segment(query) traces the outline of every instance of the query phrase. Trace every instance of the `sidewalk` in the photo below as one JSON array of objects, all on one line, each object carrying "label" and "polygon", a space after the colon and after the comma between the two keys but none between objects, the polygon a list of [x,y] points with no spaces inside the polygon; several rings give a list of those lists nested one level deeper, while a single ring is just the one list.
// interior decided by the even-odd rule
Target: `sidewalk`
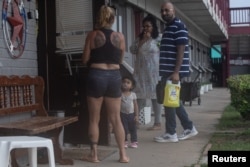
[{"label": "sidewalk", "polygon": [[[199,134],[193,138],[177,142],[179,143],[157,143],[153,141],[153,137],[158,135],[164,133],[164,128],[160,131],[147,131],[146,129],[152,125],[152,123],[141,127],[138,131],[139,143],[139,148],[135,149],[128,148],[127,153],[130,158],[130,164],[124,164],[118,163],[119,155],[118,151],[106,159],[99,163],[92,163],[76,160],[73,162],[76,163],[72,166],[67,166],[57,165],[57,167],[120,167],[124,166],[137,167],[150,167],[154,166],[159,167],[189,167],[193,164],[197,164],[199,161],[203,151],[207,144],[211,136],[215,130],[215,125],[217,124],[222,112],[227,105],[230,104],[230,93],[228,89],[224,88],[214,88],[213,90],[208,92],[201,96],[201,105],[198,105],[197,100],[194,100],[191,107],[187,102],[185,106],[190,118],[193,122],[199,132]],[[178,121],[177,128],[177,133],[181,133],[182,129]],[[114,140],[112,136],[112,146],[109,147],[117,149],[117,148]],[[47,165],[38,165],[38,167],[44,167]],[[164,127],[164,121],[162,126]]]}]

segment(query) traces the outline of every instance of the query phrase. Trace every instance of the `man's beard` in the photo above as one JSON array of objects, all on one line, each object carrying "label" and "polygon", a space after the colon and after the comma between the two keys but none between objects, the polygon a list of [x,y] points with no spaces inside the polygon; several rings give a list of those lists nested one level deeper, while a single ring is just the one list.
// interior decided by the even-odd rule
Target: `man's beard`
[{"label": "man's beard", "polygon": [[168,23],[172,21],[173,19],[173,15],[171,16],[164,15],[163,17],[162,15],[162,19],[166,22]]}]

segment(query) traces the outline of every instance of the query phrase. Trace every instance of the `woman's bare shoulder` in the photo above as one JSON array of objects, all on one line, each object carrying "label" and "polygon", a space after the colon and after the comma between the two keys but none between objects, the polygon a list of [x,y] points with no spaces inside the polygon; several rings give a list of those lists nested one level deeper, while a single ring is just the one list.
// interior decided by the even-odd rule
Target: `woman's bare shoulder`
[{"label": "woman's bare shoulder", "polygon": [[120,48],[121,45],[124,41],[124,37],[122,33],[118,32],[112,32],[111,37],[111,41],[113,45],[119,48]]},{"label": "woman's bare shoulder", "polygon": [[124,39],[124,37],[123,33],[119,32],[113,32],[114,34],[118,36],[122,39]]},{"label": "woman's bare shoulder", "polygon": [[124,35],[120,32],[113,32],[111,37],[113,41],[114,40],[117,42],[123,42],[124,40]]},{"label": "woman's bare shoulder", "polygon": [[91,49],[96,48],[102,46],[105,42],[105,37],[103,33],[101,31],[97,30],[94,30],[88,33],[88,37],[87,37],[91,44]]},{"label": "woman's bare shoulder", "polygon": [[92,38],[96,36],[97,30],[93,30],[88,33],[88,37],[91,37]]}]

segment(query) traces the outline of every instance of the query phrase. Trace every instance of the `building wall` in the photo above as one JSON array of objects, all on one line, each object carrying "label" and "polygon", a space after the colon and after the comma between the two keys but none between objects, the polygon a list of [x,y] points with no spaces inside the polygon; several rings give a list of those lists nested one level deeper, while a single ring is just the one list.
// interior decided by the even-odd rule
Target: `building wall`
[{"label": "building wall", "polygon": [[237,75],[250,74],[250,66],[249,65],[245,65],[239,66],[231,65],[230,68],[230,75]]},{"label": "building wall", "polygon": [[[185,16],[181,11],[177,10],[177,17],[181,18],[183,21],[187,26],[189,31],[190,40],[189,45],[190,43],[190,57],[192,64],[196,65],[198,68],[198,65],[211,69],[210,55],[209,51],[211,44],[209,37],[209,35],[205,33],[202,29],[196,27],[198,26]],[[133,68],[134,66],[134,62],[133,58],[134,56],[130,53],[129,48],[136,37],[136,32],[135,27],[139,25],[139,24],[135,19],[135,15],[134,11],[138,11],[137,12],[141,11],[142,18],[145,14],[145,16],[150,12],[146,10],[148,8],[142,9],[137,6],[134,6],[129,3],[120,5],[119,6],[119,3],[114,5],[118,6],[118,9],[119,13],[123,20],[124,21],[122,26],[124,27],[122,32],[125,36],[126,42],[127,47],[124,59],[127,63],[127,64]],[[200,79],[205,82],[209,80],[211,76],[205,75]],[[194,80],[195,76],[197,75],[195,69],[193,69],[194,71],[189,79]],[[161,28],[159,16],[154,15],[158,18],[158,21],[160,26]],[[155,6],[155,10],[160,8],[160,3],[157,8],[157,6]],[[132,2],[136,2],[138,1],[134,1]],[[162,32],[162,30],[159,31]]]},{"label": "building wall", "polygon": [[[27,22],[27,28],[26,30],[27,34],[26,41],[26,45],[23,53],[21,57],[16,59],[11,58],[10,55],[8,48],[5,42],[3,30],[3,28],[1,25],[0,29],[0,75],[29,75],[34,76],[38,74],[37,51],[36,41],[37,33],[37,25],[35,17],[36,1],[31,1],[29,2],[25,0],[23,0],[24,4],[24,8],[27,17],[27,12],[31,11],[33,18],[34,19],[27,19],[26,24]],[[11,16],[11,7],[12,6],[8,5],[8,16]],[[0,0],[0,5],[1,3],[2,5],[4,0]],[[0,10],[2,14],[2,6]]]},{"label": "building wall", "polygon": [[[16,59],[12,59],[8,51],[7,46],[3,37],[3,29],[1,25],[0,29],[0,75],[24,75],[22,74],[31,75],[38,75],[37,51],[36,38],[37,40],[37,23],[35,19],[27,19],[27,35],[26,46],[23,54],[20,58]],[[119,14],[122,21],[122,27],[123,27],[122,31],[125,35],[127,40],[127,51],[125,56],[125,60],[131,65],[133,65],[132,56],[128,49],[135,37],[134,31],[133,18],[133,8],[128,4],[124,7],[124,4],[119,6],[125,8],[121,11],[123,12]],[[177,15],[182,18],[182,19],[186,24],[189,30],[190,37],[205,47],[210,47],[209,36],[201,30],[197,29],[193,22],[187,19],[184,14],[177,10]],[[26,12],[31,11],[35,16],[36,1],[32,1],[28,2],[29,1],[23,0]],[[193,53],[192,58],[193,56],[193,60],[196,60],[194,56],[198,55]],[[1,5],[4,0],[0,0]],[[161,5],[153,5],[156,7]],[[125,20],[131,20],[132,22]],[[0,10],[2,11],[2,7]],[[158,12],[158,7],[157,10]]]}]

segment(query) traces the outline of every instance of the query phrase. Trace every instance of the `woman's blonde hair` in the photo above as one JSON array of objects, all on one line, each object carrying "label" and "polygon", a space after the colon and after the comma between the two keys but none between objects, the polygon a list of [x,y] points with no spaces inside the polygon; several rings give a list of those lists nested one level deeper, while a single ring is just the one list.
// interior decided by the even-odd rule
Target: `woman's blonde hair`
[{"label": "woman's blonde hair", "polygon": [[97,20],[95,28],[98,29],[102,28],[109,25],[113,24],[115,16],[115,12],[114,9],[106,5],[102,5],[104,6],[101,6]]}]

